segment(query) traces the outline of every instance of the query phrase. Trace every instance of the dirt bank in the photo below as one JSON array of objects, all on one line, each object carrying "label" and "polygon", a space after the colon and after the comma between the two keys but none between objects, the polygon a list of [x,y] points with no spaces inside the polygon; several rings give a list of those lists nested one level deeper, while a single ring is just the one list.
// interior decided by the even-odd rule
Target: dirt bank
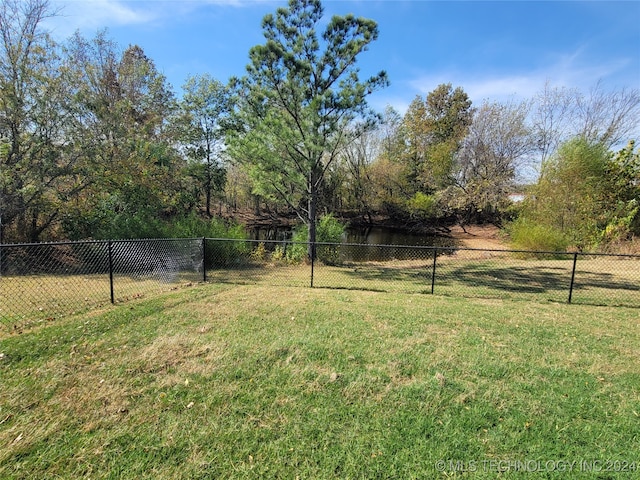
[{"label": "dirt bank", "polygon": [[493,225],[473,225],[465,226],[464,230],[458,225],[450,227],[450,237],[460,242],[461,246],[478,249],[508,249],[509,246],[499,228]]}]

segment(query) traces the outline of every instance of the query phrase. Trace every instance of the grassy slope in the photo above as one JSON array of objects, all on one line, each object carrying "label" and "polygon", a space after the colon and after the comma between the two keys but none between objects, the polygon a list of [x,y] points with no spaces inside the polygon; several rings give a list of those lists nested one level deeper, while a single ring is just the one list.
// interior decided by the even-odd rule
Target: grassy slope
[{"label": "grassy slope", "polygon": [[[629,309],[322,289],[206,285],[194,289],[71,318],[17,335],[0,337],[0,478],[430,478],[439,477],[436,461],[531,460],[639,461],[640,441],[640,310]],[[496,478],[496,470],[479,463],[474,478]],[[444,473],[454,475],[448,463]]]}]

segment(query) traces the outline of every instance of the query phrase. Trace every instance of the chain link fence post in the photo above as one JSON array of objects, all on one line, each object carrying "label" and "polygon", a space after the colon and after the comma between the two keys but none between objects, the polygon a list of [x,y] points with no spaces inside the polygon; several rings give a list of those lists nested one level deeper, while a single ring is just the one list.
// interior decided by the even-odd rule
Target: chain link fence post
[{"label": "chain link fence post", "polygon": [[315,260],[316,246],[314,242],[311,242],[310,246],[311,254],[311,270],[310,287],[313,288],[314,284],[314,268]]},{"label": "chain link fence post", "polygon": [[109,272],[110,294],[110,300],[111,304],[115,304],[114,289],[114,266],[113,261],[112,242],[113,241],[109,240],[107,246],[108,244],[108,258]]},{"label": "chain link fence post", "polygon": [[574,251],[573,257],[573,261],[571,278],[569,294],[568,299],[568,303],[571,304],[572,300],[572,295],[574,287],[575,279],[576,268],[578,253]]},{"label": "chain link fence post", "polygon": [[432,269],[431,290],[431,294],[434,294],[435,283],[436,273],[437,255],[438,249],[436,246],[433,250],[433,264]]},{"label": "chain link fence post", "polygon": [[203,278],[203,282],[206,283],[207,281],[207,273],[206,269],[207,265],[206,246],[206,237],[202,237],[202,262]]}]

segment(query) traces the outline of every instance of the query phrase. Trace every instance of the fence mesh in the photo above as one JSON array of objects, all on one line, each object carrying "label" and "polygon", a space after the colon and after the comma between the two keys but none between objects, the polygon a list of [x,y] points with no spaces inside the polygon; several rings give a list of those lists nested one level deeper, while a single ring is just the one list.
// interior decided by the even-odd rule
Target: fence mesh
[{"label": "fence mesh", "polygon": [[307,245],[288,242],[268,241],[243,241],[219,239],[206,239],[206,251],[207,281],[218,283],[251,284],[264,284],[281,286],[302,287],[310,287],[310,264],[297,257],[294,259],[293,254],[298,255],[299,251],[306,252]]},{"label": "fence mesh", "polygon": [[11,245],[0,245],[0,323],[17,328],[35,322],[41,322],[104,305],[148,296],[205,280],[216,283],[253,284],[294,287],[312,287],[458,296],[494,299],[523,299],[603,305],[640,307],[640,256],[544,252],[526,252],[439,247],[353,244],[315,244],[313,263],[308,260],[311,250],[308,244],[282,241],[261,241],[218,239],[169,239],[165,240],[130,240]]},{"label": "fence mesh", "polygon": [[309,286],[325,288],[350,289],[405,293],[420,293],[498,299],[534,299],[538,301],[564,302],[618,306],[640,306],[640,255],[616,255],[552,252],[532,252],[441,247],[353,244],[316,244],[316,261],[311,265],[304,258],[308,245],[289,242],[276,242],[207,240],[207,245],[216,246],[211,253],[216,259],[214,270],[207,274],[210,281],[249,284],[265,284],[281,286]]},{"label": "fence mesh", "polygon": [[203,278],[202,265],[203,239],[181,239],[177,240],[131,240],[10,245],[0,245],[0,323],[17,328],[94,308],[114,302],[124,301],[171,289],[182,283],[198,281]]},{"label": "fence mesh", "polygon": [[124,240],[111,242],[111,256],[113,264],[113,278],[114,302],[121,302],[176,288],[179,284],[191,284],[203,280],[203,239],[169,239],[167,240]]}]

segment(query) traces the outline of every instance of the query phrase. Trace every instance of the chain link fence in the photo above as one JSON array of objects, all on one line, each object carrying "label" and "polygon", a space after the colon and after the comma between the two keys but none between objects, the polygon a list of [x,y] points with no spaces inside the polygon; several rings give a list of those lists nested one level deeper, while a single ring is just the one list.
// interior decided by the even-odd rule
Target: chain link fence
[{"label": "chain link fence", "polygon": [[406,293],[433,294],[494,299],[524,299],[581,304],[640,307],[640,255],[626,255],[504,250],[486,250],[466,248],[388,245],[316,243],[314,262],[307,261],[309,245],[280,241],[250,241],[238,242],[208,238],[207,245],[215,259],[217,250],[242,246],[242,250],[231,255],[235,263],[226,263],[207,271],[208,281],[244,284],[262,284],[282,286],[299,286]]},{"label": "chain link fence", "polygon": [[220,239],[169,239],[165,240],[128,240],[9,245],[0,245],[0,323],[10,328],[19,328],[106,305],[157,294],[203,281],[234,284],[256,284],[293,287],[312,287],[458,296],[492,299],[533,299],[540,301],[640,307],[640,256],[573,253],[488,250],[446,247],[318,243],[313,246],[313,261],[308,260],[312,249],[306,243]]},{"label": "chain link fence", "polygon": [[18,329],[36,323],[50,320],[110,304],[148,296],[204,280],[203,249],[204,239],[170,239],[166,240],[129,240],[0,245],[0,324]]}]

